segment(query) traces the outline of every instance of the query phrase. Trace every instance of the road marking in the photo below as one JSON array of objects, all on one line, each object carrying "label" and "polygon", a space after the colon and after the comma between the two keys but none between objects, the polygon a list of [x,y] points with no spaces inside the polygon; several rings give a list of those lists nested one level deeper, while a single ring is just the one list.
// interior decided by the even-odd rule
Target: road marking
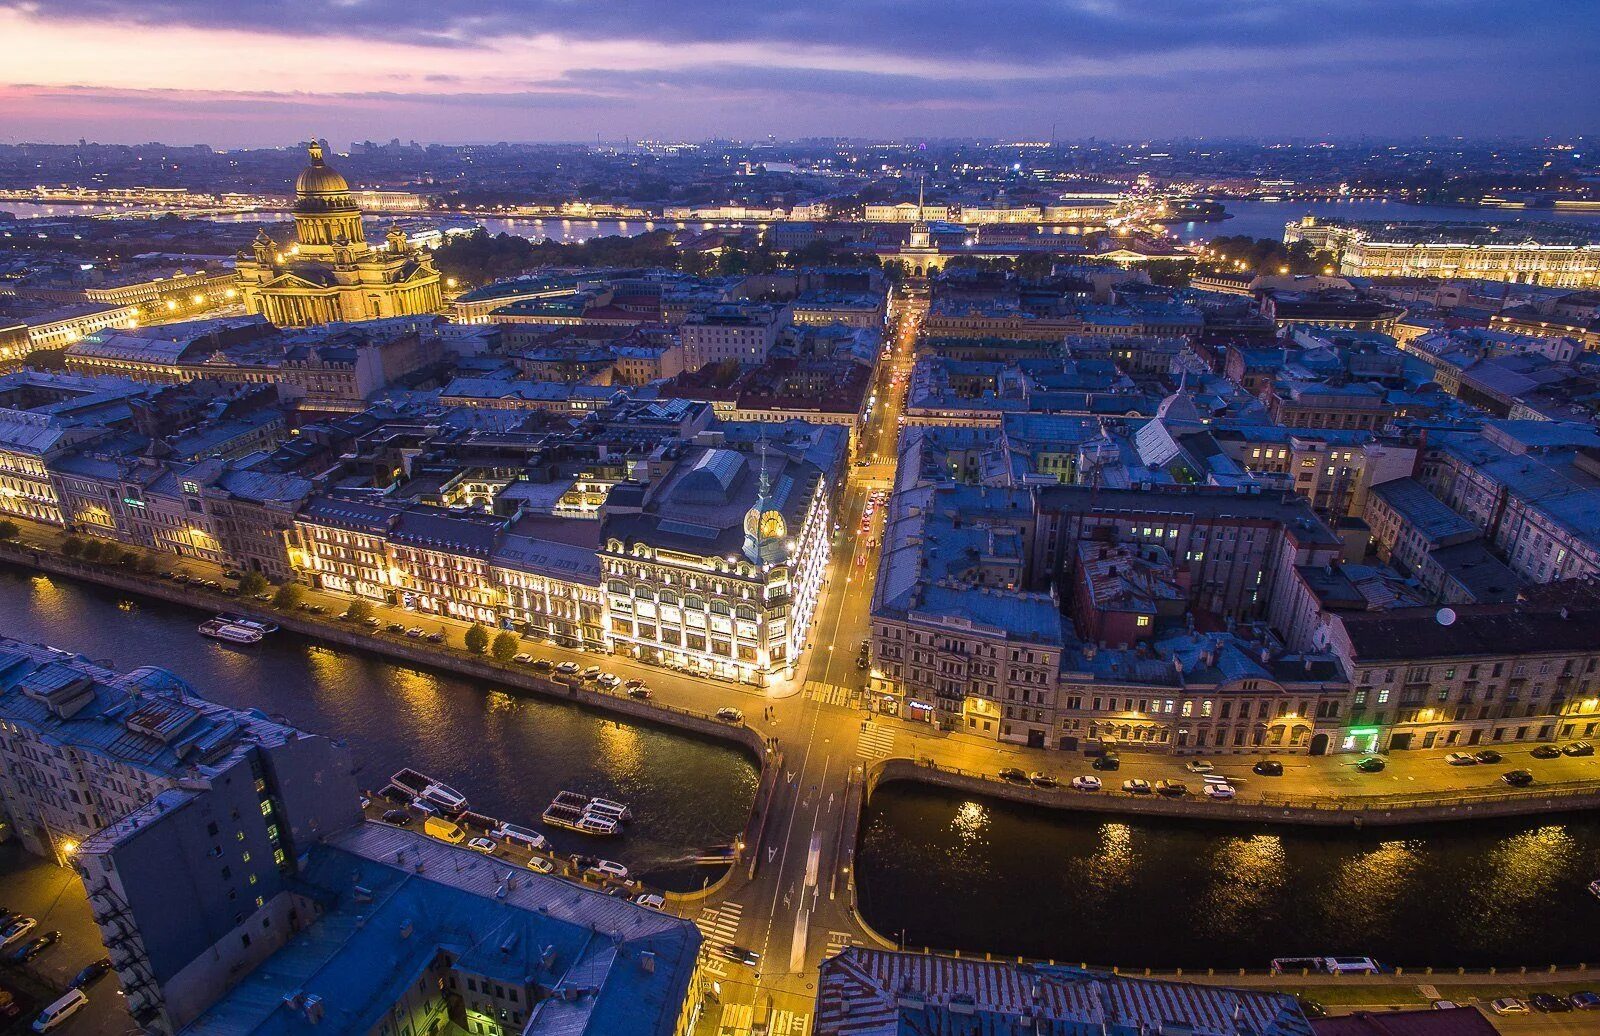
[{"label": "road marking", "polygon": [[834,931],[829,931],[825,954],[825,959],[836,956],[851,946],[855,945],[855,938],[851,933]]},{"label": "road marking", "polygon": [[877,723],[866,723],[862,728],[858,738],[857,757],[872,760],[885,758],[892,754],[894,750],[896,735],[895,731],[885,725]]},{"label": "road marking", "polygon": [[769,1017],[767,1031],[770,1036],[807,1036],[810,1030],[809,1013],[774,1010]]},{"label": "road marking", "polygon": [[742,919],[743,906],[733,902],[726,902],[717,907],[705,907],[696,922],[705,938],[707,945],[717,952],[732,944],[736,940]]},{"label": "road marking", "polygon": [[852,706],[855,689],[843,685],[831,684],[816,680],[806,680],[804,695],[808,699],[842,707]]},{"label": "road marking", "polygon": [[750,1033],[752,1024],[753,1006],[748,1004],[724,1004],[719,1025],[719,1036],[746,1036]]}]

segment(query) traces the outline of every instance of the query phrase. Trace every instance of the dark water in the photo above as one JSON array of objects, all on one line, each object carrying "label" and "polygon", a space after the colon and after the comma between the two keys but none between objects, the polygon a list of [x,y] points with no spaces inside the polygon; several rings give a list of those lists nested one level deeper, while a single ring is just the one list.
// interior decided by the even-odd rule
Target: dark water
[{"label": "dark water", "polygon": [[871,925],[891,939],[905,929],[905,944],[1131,967],[1264,968],[1276,956],[1347,954],[1371,956],[1390,966],[1476,967],[1600,962],[1600,902],[1584,886],[1600,874],[1600,818],[1593,814],[1364,833],[1276,827],[1229,827],[1152,818],[1118,822],[1097,814],[1052,814],[898,782],[876,792],[864,817],[858,859],[860,906]]},{"label": "dark water", "polygon": [[405,668],[372,656],[323,647],[284,631],[246,648],[228,646],[197,636],[195,626],[207,614],[0,565],[0,635],[72,650],[123,669],[145,664],[166,666],[190,682],[204,697],[236,707],[256,706],[309,730],[347,739],[357,759],[359,784],[376,790],[400,767],[408,765],[453,784],[469,797],[473,809],[532,826],[555,793],[564,787],[629,802],[636,816],[622,837],[599,840],[563,831],[546,832],[564,852],[582,849],[619,860],[670,888],[698,887],[707,870],[684,866],[684,856],[697,848],[733,841],[742,830],[752,804],[758,771],[740,751],[662,728],[614,721],[572,705],[514,696],[471,680]]}]

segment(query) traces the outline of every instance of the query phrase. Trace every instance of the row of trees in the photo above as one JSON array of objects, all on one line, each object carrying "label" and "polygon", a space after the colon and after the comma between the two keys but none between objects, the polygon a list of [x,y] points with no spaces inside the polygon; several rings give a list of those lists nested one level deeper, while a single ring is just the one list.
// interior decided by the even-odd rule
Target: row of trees
[{"label": "row of trees", "polygon": [[808,266],[880,266],[879,256],[855,246],[818,240],[790,252],[775,251],[760,241],[749,248],[729,246],[716,251],[686,251],[672,246],[672,231],[662,230],[631,237],[611,236],[570,243],[550,241],[537,242],[510,234],[491,235],[483,231],[451,237],[434,252],[435,263],[443,275],[465,285],[483,285],[541,267],[593,268],[638,266],[674,269],[698,276],[763,274],[787,267]]},{"label": "row of trees", "polygon": [[1310,242],[1302,240],[1289,245],[1271,238],[1262,239],[1245,236],[1226,236],[1213,239],[1205,245],[1205,263],[1219,270],[1272,274],[1284,272],[1297,275],[1321,273],[1336,267],[1336,256],[1324,250],[1317,250]]}]

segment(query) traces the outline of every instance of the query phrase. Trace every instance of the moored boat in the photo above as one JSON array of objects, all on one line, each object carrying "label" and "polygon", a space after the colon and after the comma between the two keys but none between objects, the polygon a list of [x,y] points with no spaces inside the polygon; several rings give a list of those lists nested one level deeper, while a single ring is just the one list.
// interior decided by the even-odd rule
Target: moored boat
[{"label": "moored boat", "polygon": [[258,643],[262,638],[262,632],[213,618],[199,625],[197,630],[201,635],[237,644]]}]

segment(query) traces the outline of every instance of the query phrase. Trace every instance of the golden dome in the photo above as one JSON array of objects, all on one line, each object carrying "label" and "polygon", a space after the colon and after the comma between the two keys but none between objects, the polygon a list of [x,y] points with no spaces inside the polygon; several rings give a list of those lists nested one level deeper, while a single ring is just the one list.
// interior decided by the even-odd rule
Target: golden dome
[{"label": "golden dome", "polygon": [[313,139],[308,148],[310,163],[297,177],[295,188],[299,198],[324,198],[330,195],[348,194],[350,189],[345,177],[323,162],[323,150],[319,142]]}]

